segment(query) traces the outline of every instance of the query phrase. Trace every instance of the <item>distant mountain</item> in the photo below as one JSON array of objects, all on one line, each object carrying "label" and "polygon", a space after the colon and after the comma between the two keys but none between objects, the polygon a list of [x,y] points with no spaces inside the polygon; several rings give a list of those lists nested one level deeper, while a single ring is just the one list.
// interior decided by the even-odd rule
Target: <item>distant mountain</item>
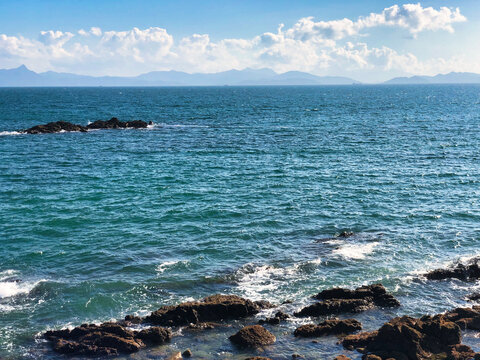
[{"label": "distant mountain", "polygon": [[433,76],[423,76],[401,77],[394,78],[383,83],[385,84],[465,84],[480,83],[480,74],[463,72],[462,73],[456,72],[451,72],[447,74],[440,74]]},{"label": "distant mountain", "polygon": [[23,65],[14,69],[0,70],[0,87],[56,86],[184,86],[213,86],[236,85],[336,85],[359,84],[359,82],[346,77],[320,76],[302,72],[294,71],[278,74],[270,69],[256,69],[232,70],[216,73],[196,73],[192,74],[176,71],[156,71],[147,73],[134,77],[111,77],[107,76],[97,77],[55,72],[50,71],[41,73],[36,73]]}]

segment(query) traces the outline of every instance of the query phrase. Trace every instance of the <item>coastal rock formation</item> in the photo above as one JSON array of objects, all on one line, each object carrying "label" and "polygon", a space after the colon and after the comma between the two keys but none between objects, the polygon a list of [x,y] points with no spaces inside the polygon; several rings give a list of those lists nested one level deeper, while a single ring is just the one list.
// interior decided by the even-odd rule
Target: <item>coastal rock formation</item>
[{"label": "coastal rock formation", "polygon": [[342,288],[334,288],[322,291],[313,297],[321,301],[306,307],[294,314],[299,317],[328,315],[342,313],[355,313],[367,310],[375,306],[384,307],[396,307],[401,305],[392,295],[387,293],[385,288],[380,283],[367,286],[363,286],[353,290]]},{"label": "coastal rock formation", "polygon": [[70,123],[63,121],[52,122],[42,125],[38,125],[22,131],[23,133],[32,134],[57,133],[60,132],[86,132],[92,129],[118,129],[133,128],[137,129],[142,128],[147,128],[147,126],[153,122],[148,123],[142,120],[138,120],[123,122],[114,117],[107,121],[99,120],[85,126]]},{"label": "coastal rock formation", "polygon": [[294,335],[298,337],[317,337],[331,335],[335,335],[348,334],[362,329],[362,326],[360,322],[354,319],[339,320],[337,319],[329,319],[317,325],[313,324],[309,324],[301,326],[295,330]]},{"label": "coastal rock formation", "polygon": [[449,268],[443,269],[437,269],[430,272],[425,275],[427,279],[432,280],[441,280],[454,278],[466,281],[480,279],[480,258],[477,257],[470,260],[465,264],[461,263],[458,263],[453,266]]},{"label": "coastal rock formation", "polygon": [[44,125],[38,125],[30,128],[24,131],[24,133],[31,134],[56,133],[64,131],[67,132],[73,132],[77,131],[81,132],[85,132],[88,130],[85,126],[78,125],[63,121],[58,121],[56,122],[51,122]]},{"label": "coastal rock formation", "polygon": [[275,336],[262,326],[260,325],[251,325],[243,328],[235,334],[228,338],[235,344],[242,347],[257,347],[269,345],[273,344],[276,340]]},{"label": "coastal rock formation", "polygon": [[448,312],[444,314],[445,319],[453,322],[458,325],[461,329],[480,330],[480,306],[475,306],[472,308],[457,308]]},{"label": "coastal rock formation", "polygon": [[356,349],[366,354],[375,355],[385,360],[390,358],[415,360],[436,358],[459,359],[470,359],[474,358],[475,354],[468,346],[461,344],[461,338],[460,327],[456,324],[448,319],[445,315],[437,315],[433,317],[429,316],[425,316],[419,319],[406,316],[395,318],[383,325],[378,331],[366,332],[353,335],[349,335],[343,339],[342,343],[345,348],[350,349]]},{"label": "coastal rock formation", "polygon": [[287,314],[281,311],[278,311],[274,316],[274,317],[269,318],[262,320],[264,319],[259,320],[259,324],[264,324],[277,325],[282,321],[284,321],[291,317]]},{"label": "coastal rock formation", "polygon": [[90,324],[84,324],[71,330],[67,329],[62,330],[48,331],[43,336],[53,343],[53,349],[58,353],[74,355],[90,355],[101,356],[133,353],[145,346],[145,343],[156,345],[162,344],[170,340],[172,335],[170,330],[157,327],[146,329],[139,332],[129,330],[119,324],[113,323],[105,323],[100,325]]},{"label": "coastal rock formation", "polygon": [[344,355],[339,355],[335,357],[334,360],[350,360],[352,359]]},{"label": "coastal rock formation", "polygon": [[158,325],[167,326],[180,326],[205,322],[213,322],[223,320],[244,318],[256,314],[266,306],[271,304],[259,303],[248,300],[235,295],[220,295],[216,294],[205,298],[199,301],[186,302],[175,306],[164,306],[153,312],[145,318],[146,322]]},{"label": "coastal rock formation", "polygon": [[139,128],[145,128],[149,125],[145,121],[137,120],[124,122],[120,121],[115,117],[114,117],[107,121],[98,120],[94,122],[87,125],[87,129],[117,129],[134,128],[138,129]]}]

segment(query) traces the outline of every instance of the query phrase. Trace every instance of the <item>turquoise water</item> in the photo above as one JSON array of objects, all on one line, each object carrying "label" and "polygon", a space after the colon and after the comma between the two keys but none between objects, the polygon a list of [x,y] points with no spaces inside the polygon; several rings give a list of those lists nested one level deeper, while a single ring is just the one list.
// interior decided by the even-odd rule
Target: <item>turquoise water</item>
[{"label": "turquoise water", "polygon": [[[404,304],[399,309],[369,311],[356,317],[372,330],[394,315],[434,313],[467,303],[463,298],[480,286],[459,281],[427,282],[417,278],[420,272],[480,253],[480,86],[441,86],[243,87],[194,88],[134,88],[0,89],[0,358],[55,358],[38,334],[48,329],[120,318],[130,313],[145,314],[161,306],[220,292],[276,302],[294,300],[283,308],[289,313],[311,301],[309,296],[331,286],[353,286],[380,281]],[[243,359],[247,353],[233,347],[227,339],[241,324],[233,322],[234,326],[195,336],[183,331],[169,345],[140,352],[129,358],[162,358],[167,354],[190,347],[198,359]],[[332,337],[317,342],[294,339],[292,331],[303,319],[268,328],[276,334],[279,341],[264,354],[276,359],[289,359],[294,352],[314,359],[345,352]],[[114,116],[123,121],[137,119],[156,123],[145,130],[116,130],[38,135],[18,135],[15,130],[62,119],[81,124]],[[324,240],[346,229],[357,234],[349,239]],[[465,342],[480,350],[475,333],[465,333]]]}]

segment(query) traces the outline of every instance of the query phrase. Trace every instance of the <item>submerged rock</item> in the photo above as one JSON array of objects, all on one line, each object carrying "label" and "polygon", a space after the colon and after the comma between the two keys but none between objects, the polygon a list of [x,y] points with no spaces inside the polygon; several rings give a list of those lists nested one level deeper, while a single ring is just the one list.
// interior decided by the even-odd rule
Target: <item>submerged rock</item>
[{"label": "submerged rock", "polygon": [[367,286],[363,286],[353,290],[342,288],[334,288],[322,291],[313,297],[321,301],[306,307],[294,314],[299,317],[312,316],[319,316],[343,313],[355,313],[367,310],[375,306],[382,307],[396,307],[401,305],[392,295],[387,293],[385,288],[380,283]]},{"label": "submerged rock", "polygon": [[353,335],[349,335],[343,339],[342,343],[345,348],[350,349],[356,349],[366,354],[375,355],[384,360],[389,358],[400,359],[409,359],[413,360],[438,358],[457,359],[472,359],[476,354],[467,346],[461,344],[461,340],[460,327],[456,324],[448,319],[445,315],[437,315],[433,317],[429,316],[425,316],[419,319],[406,316],[395,318],[383,325],[378,331],[366,332]]},{"label": "submerged rock", "polygon": [[61,121],[52,122],[42,125],[38,125],[23,131],[25,132],[23,133],[32,134],[56,133],[63,131],[68,132],[76,132],[74,131],[82,132],[86,132],[88,129],[84,126],[73,124],[69,122]]},{"label": "submerged rock", "polygon": [[331,335],[335,335],[348,334],[362,329],[362,326],[360,322],[354,319],[339,320],[337,319],[331,319],[323,322],[317,325],[313,324],[309,324],[301,326],[295,330],[294,335],[298,337],[317,337]]},{"label": "submerged rock", "polygon": [[251,325],[243,328],[235,334],[228,338],[235,344],[239,346],[246,347],[257,347],[269,345],[275,343],[276,337],[261,325]]},{"label": "submerged rock", "polygon": [[440,280],[449,279],[453,278],[467,281],[480,279],[480,258],[478,257],[472,259],[465,264],[459,263],[449,268],[445,269],[437,269],[430,272],[425,275],[427,279],[432,280]]},{"label": "submerged rock", "polygon": [[145,321],[153,324],[165,326],[180,326],[205,322],[212,322],[224,320],[244,318],[256,314],[267,305],[263,303],[259,304],[235,295],[214,295],[205,298],[199,301],[187,302],[172,306],[164,306],[153,312],[145,318]]},{"label": "submerged rock", "polygon": [[137,120],[124,122],[120,121],[115,117],[114,117],[107,121],[98,120],[94,122],[87,125],[87,129],[114,129],[137,128],[146,128],[149,124],[146,122],[141,120]]},{"label": "submerged rock", "polygon": [[[94,355],[98,356],[113,355],[117,355],[123,353],[132,353],[137,351],[145,345],[142,339],[142,335],[143,331],[139,333],[131,331],[120,325],[115,323],[105,323],[100,325],[90,324],[84,324],[71,330],[66,329],[54,331],[47,331],[43,336],[53,343],[53,348],[57,353],[76,355]],[[165,331],[164,336],[165,341],[169,340],[171,336],[169,330],[161,329]],[[157,344],[165,342],[160,342],[157,337],[155,343]]]}]

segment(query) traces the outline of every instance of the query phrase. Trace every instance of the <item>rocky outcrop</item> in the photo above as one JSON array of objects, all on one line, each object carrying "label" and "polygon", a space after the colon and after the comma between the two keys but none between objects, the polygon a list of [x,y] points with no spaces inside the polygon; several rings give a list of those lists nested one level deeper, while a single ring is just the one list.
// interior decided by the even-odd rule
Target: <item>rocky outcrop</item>
[{"label": "rocky outcrop", "polygon": [[273,317],[259,320],[258,324],[265,324],[276,325],[280,324],[281,321],[284,321],[291,317],[287,314],[281,311],[278,311]]},{"label": "rocky outcrop", "polygon": [[446,315],[437,315],[433,317],[429,316],[425,316],[419,319],[406,316],[402,317],[397,317],[386,323],[377,331],[361,333],[345,337],[342,342],[343,346],[348,349],[356,349],[366,354],[375,355],[385,360],[391,358],[397,359],[414,360],[438,358],[457,359],[471,359],[476,355],[468,346],[461,344],[461,340],[460,327],[456,324],[448,319]]},{"label": "rocky outcrop", "polygon": [[142,128],[146,128],[149,124],[144,121],[138,120],[123,122],[118,120],[118,119],[114,117],[107,121],[98,120],[94,122],[87,125],[87,129],[116,129],[137,128],[135,129]]},{"label": "rocky outcrop", "polygon": [[480,306],[475,306],[472,308],[457,308],[450,311],[444,314],[445,319],[453,322],[458,325],[461,329],[480,330]]},{"label": "rocky outcrop", "polygon": [[224,320],[244,318],[256,314],[267,305],[263,303],[257,303],[240,297],[235,295],[214,295],[205,298],[199,301],[187,302],[172,306],[164,306],[147,316],[145,321],[153,324],[165,326],[180,326],[205,322],[212,322]]},{"label": "rocky outcrop", "polygon": [[334,360],[350,360],[352,359],[344,355],[339,355],[335,357]]},{"label": "rocky outcrop", "polygon": [[63,121],[51,122],[46,124],[38,125],[22,131],[23,133],[32,134],[58,133],[59,132],[86,132],[92,129],[121,129],[132,128],[136,129],[145,128],[153,122],[148,123],[142,120],[138,120],[123,122],[114,117],[107,121],[98,120],[85,126],[70,123]]},{"label": "rocky outcrop", "polygon": [[349,334],[362,329],[362,326],[360,322],[354,319],[339,320],[337,319],[329,319],[317,325],[313,324],[309,324],[301,326],[295,330],[294,335],[298,337],[318,337],[332,335],[336,335]]},{"label": "rocky outcrop", "polygon": [[320,316],[343,313],[358,313],[369,309],[375,306],[384,307],[395,307],[401,305],[392,295],[387,293],[385,288],[380,284],[373,284],[375,285],[363,286],[353,290],[342,288],[334,288],[322,291],[313,297],[321,301],[306,307],[294,315],[299,317],[314,316]]},{"label": "rocky outcrop", "polygon": [[235,334],[228,338],[235,344],[242,347],[252,347],[254,348],[273,344],[276,340],[275,336],[262,326],[260,325],[251,325],[243,328]]},{"label": "rocky outcrop", "polygon": [[43,336],[53,343],[53,349],[58,353],[74,355],[90,355],[101,356],[133,353],[145,346],[145,343],[157,345],[162,344],[170,340],[172,335],[170,330],[157,327],[146,329],[139,332],[129,330],[122,326],[116,323],[105,323],[100,325],[90,324],[84,324],[71,330],[67,329],[62,330],[48,331]]},{"label": "rocky outcrop", "polygon": [[23,131],[24,133],[31,134],[39,134],[65,132],[85,132],[88,130],[85,126],[78,125],[63,121],[58,121],[56,122],[51,122],[43,125],[39,125],[35,126]]},{"label": "rocky outcrop", "polygon": [[449,268],[443,269],[437,269],[429,272],[425,275],[427,279],[432,280],[440,280],[449,279],[453,278],[462,280],[467,281],[480,279],[480,258],[477,257],[472,259],[466,263],[458,263]]}]

